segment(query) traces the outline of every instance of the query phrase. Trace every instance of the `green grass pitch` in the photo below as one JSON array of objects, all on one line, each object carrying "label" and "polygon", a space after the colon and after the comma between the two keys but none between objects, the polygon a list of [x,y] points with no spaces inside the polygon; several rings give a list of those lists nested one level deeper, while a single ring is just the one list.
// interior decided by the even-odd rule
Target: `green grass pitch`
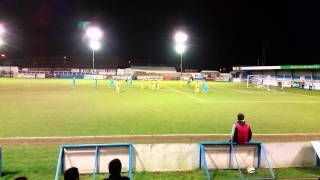
[{"label": "green grass pitch", "polygon": [[178,81],[162,81],[160,91],[152,91],[149,87],[149,81],[144,81],[145,89],[140,89],[140,81],[133,81],[133,87],[126,86],[121,81],[121,91],[118,95],[113,88],[109,88],[109,81],[100,79],[98,88],[96,89],[94,80],[77,80],[77,85],[75,89],[71,88],[72,80],[44,79],[0,79],[0,120],[1,126],[0,137],[53,136],[75,136],[116,135],[170,134],[225,134],[230,133],[231,126],[235,121],[237,113],[241,112],[245,114],[247,120],[255,133],[319,133],[320,123],[319,119],[320,91],[312,91],[289,88],[283,90],[274,88],[269,92],[263,89],[247,89],[245,84],[214,82],[209,82],[209,94],[196,94],[193,89],[185,86],[180,89]]},{"label": "green grass pitch", "polygon": [[[195,94],[191,88],[184,86],[180,89],[178,81],[162,81],[160,91],[152,91],[149,87],[149,82],[145,80],[145,89],[141,90],[140,85],[141,81],[134,81],[132,87],[125,86],[121,81],[121,91],[118,95],[114,89],[110,88],[107,80],[101,80],[96,90],[94,80],[78,80],[76,89],[71,88],[72,80],[36,79],[10,79],[0,78],[0,137],[53,136],[133,135],[142,134],[221,134],[230,133],[231,126],[235,121],[237,113],[243,112],[255,133],[320,133],[318,120],[320,100],[320,92],[288,88],[282,90],[274,88],[269,92],[264,89],[247,89],[245,84],[209,82],[209,94]],[[42,145],[14,144],[3,146],[3,171],[4,175],[1,179],[14,179],[14,177],[25,175],[34,180],[53,179],[57,162],[59,146],[54,144]],[[141,173],[134,173],[134,179],[205,179],[205,171],[193,171],[189,172]],[[277,178],[314,177],[319,176],[319,168],[292,168],[275,170]],[[216,171],[214,175],[217,179],[228,179],[238,177],[236,172]],[[92,176],[82,176],[81,179],[92,179]],[[106,175],[100,175],[98,179],[102,179]]]}]

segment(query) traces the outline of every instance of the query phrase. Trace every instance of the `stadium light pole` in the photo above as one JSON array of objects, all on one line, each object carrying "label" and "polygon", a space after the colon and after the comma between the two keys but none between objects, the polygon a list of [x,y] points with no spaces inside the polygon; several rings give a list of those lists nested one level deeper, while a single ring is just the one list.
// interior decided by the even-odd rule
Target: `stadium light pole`
[{"label": "stadium light pole", "polygon": [[95,50],[98,50],[100,47],[101,46],[99,42],[97,41],[91,41],[89,45],[92,50],[92,64],[93,72],[95,67],[94,66],[94,62]]},{"label": "stadium light pole", "polygon": [[2,35],[5,31],[5,29],[3,25],[1,23],[0,26],[0,35]]},{"label": "stadium light pole", "polygon": [[94,68],[95,68],[94,64],[95,58],[94,59],[95,53],[95,51],[99,49],[101,46],[100,41],[102,38],[103,34],[100,28],[96,27],[88,27],[86,30],[86,37],[88,37],[89,41],[89,46],[92,50],[92,68],[94,73]]},{"label": "stadium light pole", "polygon": [[182,76],[179,78],[182,78],[183,61],[183,53],[185,52],[186,48],[185,42],[187,41],[188,37],[186,33],[179,31],[180,32],[176,32],[175,37],[174,35],[175,44],[176,42],[175,47],[176,52],[180,54],[180,68],[181,72],[180,76]]},{"label": "stadium light pole", "polygon": [[183,61],[183,54],[186,48],[187,47],[183,44],[176,44],[175,48],[176,52],[180,54],[180,66],[181,74],[180,74],[182,78]]},{"label": "stadium light pole", "polygon": [[0,48],[4,43],[4,42],[1,37],[0,35]]},{"label": "stadium light pole", "polygon": [[5,33],[5,29],[3,25],[1,23],[0,26],[0,48],[4,43],[3,36],[1,36]]},{"label": "stadium light pole", "polygon": [[[1,47],[5,44],[5,41],[3,39],[3,34],[5,33],[5,29],[3,25],[1,23],[0,25],[0,49],[1,51]],[[4,56],[2,56],[3,55],[5,54],[1,54],[1,56],[1,58],[4,58]]]}]

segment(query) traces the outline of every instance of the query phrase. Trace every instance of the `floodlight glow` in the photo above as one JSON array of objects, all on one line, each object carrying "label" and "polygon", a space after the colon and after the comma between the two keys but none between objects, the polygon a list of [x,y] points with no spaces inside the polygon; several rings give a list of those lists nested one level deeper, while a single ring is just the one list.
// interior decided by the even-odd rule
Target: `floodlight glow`
[{"label": "floodlight glow", "polygon": [[181,54],[185,51],[186,47],[184,44],[180,43],[179,43],[175,45],[175,48],[176,52],[180,53]]},{"label": "floodlight glow", "polygon": [[176,43],[184,43],[188,38],[187,34],[183,32],[178,32],[176,33],[174,38]]},{"label": "floodlight glow", "polygon": [[6,31],[5,30],[2,24],[0,24],[0,34],[2,34]]},{"label": "floodlight glow", "polygon": [[103,34],[101,30],[97,27],[89,27],[86,31],[86,36],[91,40],[99,40],[101,39]]},{"label": "floodlight glow", "polygon": [[94,50],[98,50],[101,46],[101,44],[97,41],[90,41],[90,45],[89,43],[90,48],[92,48]]}]

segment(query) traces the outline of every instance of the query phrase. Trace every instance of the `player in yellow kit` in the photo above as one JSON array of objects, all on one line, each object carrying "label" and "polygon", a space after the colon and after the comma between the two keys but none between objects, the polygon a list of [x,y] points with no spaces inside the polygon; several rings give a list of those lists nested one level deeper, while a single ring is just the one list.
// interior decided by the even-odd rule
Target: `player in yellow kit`
[{"label": "player in yellow kit", "polygon": [[200,93],[200,85],[198,81],[196,81],[195,86],[195,93]]},{"label": "player in yellow kit", "polygon": [[159,92],[160,88],[160,80],[157,80],[156,84],[156,88]]},{"label": "player in yellow kit", "polygon": [[153,80],[151,82],[151,88],[153,92],[156,88],[156,82],[157,81]]},{"label": "player in yellow kit", "polygon": [[116,80],[116,90],[119,95],[120,92],[120,84],[118,80]]},{"label": "player in yellow kit", "polygon": [[141,84],[140,88],[143,89],[144,89],[144,78],[141,82]]}]

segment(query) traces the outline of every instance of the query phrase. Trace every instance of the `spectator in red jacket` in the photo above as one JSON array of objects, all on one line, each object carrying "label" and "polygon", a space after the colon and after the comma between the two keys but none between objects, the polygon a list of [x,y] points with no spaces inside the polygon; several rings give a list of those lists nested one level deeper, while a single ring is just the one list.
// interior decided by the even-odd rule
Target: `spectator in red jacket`
[{"label": "spectator in red jacket", "polygon": [[252,136],[252,132],[248,123],[245,122],[245,118],[244,114],[240,113],[236,116],[238,117],[238,121],[233,125],[232,130],[231,140],[232,142],[236,142],[238,144],[246,144],[251,140]]}]

